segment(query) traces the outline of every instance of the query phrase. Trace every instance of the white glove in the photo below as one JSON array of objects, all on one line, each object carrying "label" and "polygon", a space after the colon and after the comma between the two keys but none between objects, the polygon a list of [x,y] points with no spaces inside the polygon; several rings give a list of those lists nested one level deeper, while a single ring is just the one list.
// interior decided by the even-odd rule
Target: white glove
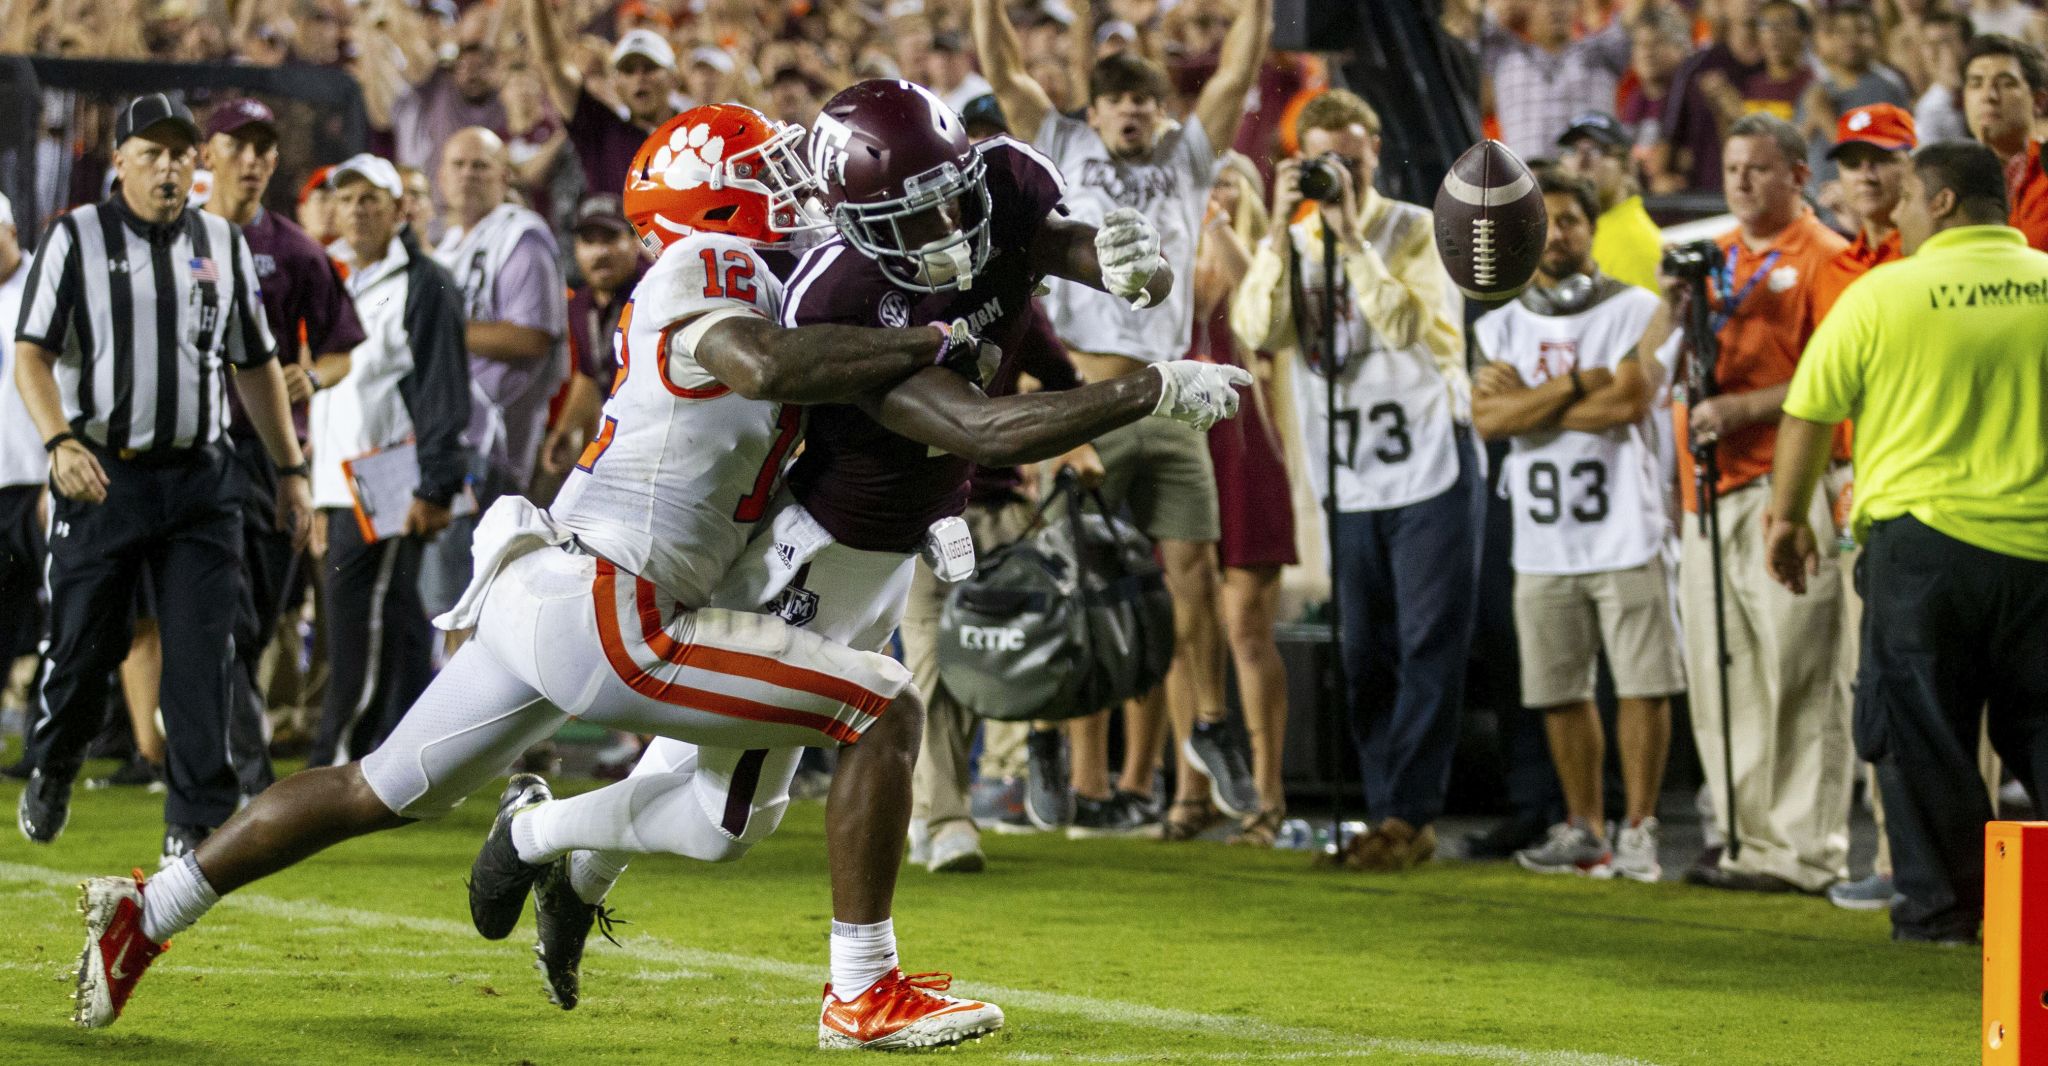
[{"label": "white glove", "polygon": [[1118,208],[1107,215],[1095,235],[1095,245],[1102,282],[1107,291],[1130,302],[1134,308],[1144,308],[1151,300],[1144,287],[1164,265],[1157,230],[1146,217],[1133,208]]},{"label": "white glove", "polygon": [[1217,423],[1235,416],[1241,403],[1237,387],[1249,387],[1253,381],[1252,373],[1240,367],[1189,360],[1177,360],[1150,364],[1149,369],[1157,371],[1162,379],[1161,396],[1151,415],[1184,423],[1200,431],[1206,431]]}]

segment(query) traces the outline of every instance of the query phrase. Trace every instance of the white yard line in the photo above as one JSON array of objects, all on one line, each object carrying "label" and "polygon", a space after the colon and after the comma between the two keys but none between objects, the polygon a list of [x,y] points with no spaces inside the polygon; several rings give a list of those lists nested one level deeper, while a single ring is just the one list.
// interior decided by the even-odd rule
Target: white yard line
[{"label": "white yard line", "polygon": [[[1253,1042],[1319,1049],[1294,1052],[1173,1052],[1171,1058],[1222,1063],[1367,1058],[1379,1055],[1402,1055],[1523,1066],[1655,1066],[1648,1061],[1630,1057],[1562,1050],[1551,1051],[1462,1042],[1364,1037],[1315,1028],[1276,1025],[1256,1019],[964,981],[955,987],[964,994],[996,1002],[1007,1010],[1046,1011],[1100,1023],[1178,1033],[1201,1032]],[[476,936],[472,927],[452,920],[417,917],[244,892],[225,897],[218,907],[292,922],[303,931],[308,925],[399,930],[462,940]],[[621,953],[637,961],[669,964],[681,972],[656,973],[645,969],[629,976],[644,980],[678,980],[698,976],[697,971],[718,971],[820,984],[824,959],[807,963],[682,947],[645,935],[625,938]],[[0,862],[0,882],[72,886],[90,876],[31,865]],[[1006,1057],[1023,1062],[1125,1063],[1158,1059],[1156,1055],[1054,1055],[1018,1052]],[[191,967],[191,971],[256,976],[351,976],[351,972]],[[0,964],[0,970],[43,969],[48,965]],[[422,949],[419,958],[435,957],[437,953]],[[454,949],[466,957],[472,949]]]}]

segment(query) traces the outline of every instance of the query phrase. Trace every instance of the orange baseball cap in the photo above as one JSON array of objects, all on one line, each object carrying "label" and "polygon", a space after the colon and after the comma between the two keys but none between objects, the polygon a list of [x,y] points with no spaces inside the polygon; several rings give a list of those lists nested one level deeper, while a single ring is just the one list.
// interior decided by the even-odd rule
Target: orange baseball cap
[{"label": "orange baseball cap", "polygon": [[1828,154],[1831,159],[1849,144],[1866,144],[1888,151],[1909,151],[1917,147],[1917,134],[1913,115],[1898,106],[1886,103],[1879,103],[1851,109],[1838,119],[1836,142]]}]

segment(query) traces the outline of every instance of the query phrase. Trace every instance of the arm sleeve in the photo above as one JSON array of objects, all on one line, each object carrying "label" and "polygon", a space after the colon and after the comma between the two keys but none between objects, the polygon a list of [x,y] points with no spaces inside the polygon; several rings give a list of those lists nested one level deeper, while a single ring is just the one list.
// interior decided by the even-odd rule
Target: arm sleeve
[{"label": "arm sleeve", "polygon": [[62,216],[52,222],[32,261],[21,298],[20,313],[15,332],[16,340],[34,343],[46,349],[61,352],[79,294],[71,278],[76,272],[71,261],[76,254],[77,244],[73,221],[67,216]]},{"label": "arm sleeve", "polygon": [[520,238],[495,280],[493,298],[499,321],[541,331],[559,340],[562,335],[566,318],[563,281],[552,241],[541,231],[534,229]]},{"label": "arm sleeve", "polygon": [[1782,407],[1783,413],[1815,423],[1836,423],[1852,418],[1862,400],[1865,358],[1872,349],[1876,308],[1868,297],[1869,287],[1851,286],[1811,338],[1801,356]]},{"label": "arm sleeve", "polygon": [[413,358],[413,370],[400,382],[400,393],[413,422],[421,476],[416,496],[430,503],[446,507],[463,484],[470,464],[469,449],[461,440],[471,415],[471,396],[461,297],[451,278],[436,268],[416,277],[407,301],[405,327]]},{"label": "arm sleeve", "polygon": [[231,225],[233,303],[230,311],[226,337],[228,361],[239,368],[257,366],[277,358],[277,343],[270,330],[257,285],[252,253],[239,227]]},{"label": "arm sleeve", "polygon": [[1462,370],[1462,335],[1459,314],[1451,297],[1450,281],[1434,251],[1431,226],[1425,223],[1407,225],[1391,248],[1383,249],[1370,245],[1347,257],[1344,264],[1360,311],[1377,333],[1396,349],[1419,343],[1427,344],[1440,366],[1455,362]]},{"label": "arm sleeve", "polygon": [[301,311],[308,348],[316,357],[323,354],[351,351],[366,339],[366,333],[356,313],[352,298],[348,294],[332,261],[322,254],[308,258],[301,280],[306,289]]},{"label": "arm sleeve", "polygon": [[1232,332],[1245,349],[1277,352],[1295,345],[1287,258],[1276,242],[1291,240],[1291,234],[1282,227],[1272,237],[1259,241],[1246,275],[1235,290],[1229,316]]}]

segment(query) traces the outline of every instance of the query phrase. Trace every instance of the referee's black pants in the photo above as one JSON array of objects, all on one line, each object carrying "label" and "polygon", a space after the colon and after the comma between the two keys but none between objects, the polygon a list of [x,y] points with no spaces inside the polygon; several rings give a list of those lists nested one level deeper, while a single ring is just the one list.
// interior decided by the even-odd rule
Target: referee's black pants
[{"label": "referee's black pants", "polygon": [[279,529],[276,522],[277,472],[260,438],[252,434],[229,436],[240,510],[243,563],[234,632],[236,663],[231,681],[230,746],[243,794],[257,794],[275,781],[265,739],[264,704],[258,679],[258,667],[298,577],[299,556],[288,533]]},{"label": "referee's black pants", "polygon": [[35,652],[42,635],[43,614],[40,597],[44,554],[43,523],[37,519],[36,504],[44,488],[39,484],[0,487],[0,684],[4,684],[6,670],[15,658]]},{"label": "referee's black pants", "polygon": [[166,823],[214,827],[225,821],[237,805],[237,779],[228,754],[227,731],[234,613],[226,609],[240,578],[240,522],[225,448],[211,447],[173,455],[148,453],[128,460],[103,450],[94,450],[109,479],[106,501],[96,505],[55,496],[47,581],[50,609],[50,646],[37,719],[29,737],[28,756],[47,777],[75,778],[86,748],[102,724],[112,672],[128,654],[133,636],[133,588],[140,579],[152,582],[163,646],[161,698],[167,749]]},{"label": "referee's black pants", "polygon": [[2021,559],[1965,544],[1906,516],[1875,524],[1859,561],[1857,578],[1864,600],[1862,651],[1856,690],[1854,728],[1858,754],[1875,765],[1884,796],[1896,891],[1904,898],[1891,909],[1894,932],[1902,937],[1940,939],[1975,937],[1983,917],[1983,825],[1994,816],[1977,765],[1979,723],[1986,719],[1992,746],[2036,798],[2048,782],[2048,562]]},{"label": "referee's black pants", "polygon": [[382,742],[431,681],[434,632],[427,619],[419,591],[422,539],[410,536],[391,537],[366,545],[352,511],[328,508],[322,512],[329,533],[323,570],[325,626],[330,671],[319,728],[308,756],[308,766],[338,765],[362,757]]}]

